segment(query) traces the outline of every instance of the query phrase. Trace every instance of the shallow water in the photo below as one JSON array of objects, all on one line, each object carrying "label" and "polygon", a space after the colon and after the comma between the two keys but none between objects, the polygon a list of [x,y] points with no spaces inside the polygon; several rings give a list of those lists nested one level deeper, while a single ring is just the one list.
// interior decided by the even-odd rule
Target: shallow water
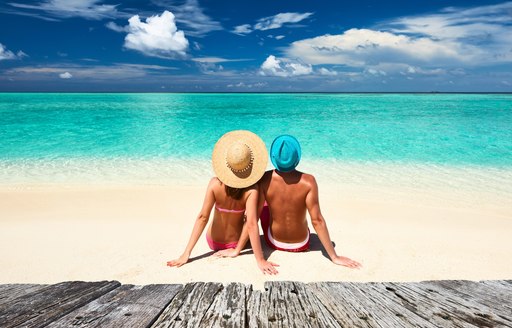
[{"label": "shallow water", "polygon": [[0,93],[0,184],[111,182],[158,184],[202,182],[212,174],[209,161],[214,142],[225,132],[237,129],[248,129],[260,135],[269,148],[274,137],[286,133],[299,138],[303,151],[301,167],[313,172],[326,183],[390,183],[420,187],[431,185],[473,185],[477,189],[484,187],[499,192],[511,190],[512,150],[512,95],[508,94],[30,94]]}]

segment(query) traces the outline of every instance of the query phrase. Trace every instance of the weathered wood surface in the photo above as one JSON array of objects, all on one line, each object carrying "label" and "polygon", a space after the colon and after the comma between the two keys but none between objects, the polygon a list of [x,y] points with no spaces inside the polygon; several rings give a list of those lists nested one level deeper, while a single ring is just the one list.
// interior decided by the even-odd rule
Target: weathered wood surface
[{"label": "weathered wood surface", "polygon": [[434,324],[417,315],[415,311],[403,306],[398,306],[382,283],[313,283],[310,287],[314,293],[339,322],[343,327],[435,327]]},{"label": "weathered wood surface", "polygon": [[121,285],[117,282],[68,282],[52,285],[0,285],[0,327],[49,327],[53,328],[70,327],[137,327],[152,328],[175,327],[410,327],[512,327],[512,280],[474,282],[468,281],[430,281],[418,283],[366,283],[332,282],[306,283],[292,282],[266,282],[264,291],[253,290],[251,286],[235,283],[226,284],[197,282],[184,285],[149,285],[145,286]]},{"label": "weathered wood surface", "polygon": [[168,305],[152,327],[156,328],[179,327],[199,327],[201,321],[209,308],[214,301],[216,296],[220,293],[223,288],[223,285],[219,283],[204,283],[203,282],[186,284],[183,289],[179,292],[170,304]]},{"label": "weathered wood surface", "polygon": [[473,311],[463,314],[467,320],[475,323],[480,326],[491,326],[489,325],[512,327],[512,285],[507,286],[498,281],[490,281],[479,283],[468,281],[434,281],[421,284],[436,293],[442,298],[446,294],[448,298],[462,299],[459,304],[455,304],[458,313],[467,306],[472,308]]},{"label": "weathered wood surface", "polygon": [[425,318],[430,320],[438,326],[463,327],[511,327],[508,324],[493,314],[493,310],[474,299],[463,297],[459,294],[444,288],[439,288],[432,284],[418,283],[399,284],[395,283],[389,285],[388,289],[396,296],[397,303],[407,307],[414,308],[416,313]]},{"label": "weathered wood surface", "polygon": [[124,285],[79,308],[47,326],[50,328],[85,327],[117,328],[119,327],[148,327],[156,320],[166,305],[169,304],[176,294],[182,289],[182,285],[151,285],[143,286]]},{"label": "weathered wood surface", "polygon": [[7,303],[14,299],[47,287],[47,285],[31,284],[9,284],[5,285],[0,285],[0,304]]},{"label": "weathered wood surface", "polygon": [[4,328],[17,327],[42,327],[76,309],[88,303],[106,293],[118,287],[120,283],[115,281],[113,282],[104,281],[102,282],[65,282],[49,286],[23,295],[10,301],[0,304],[0,327]]},{"label": "weathered wood surface", "polygon": [[268,303],[267,318],[269,327],[340,327],[335,318],[328,312],[324,306],[303,283],[291,282],[265,282],[266,299]]}]

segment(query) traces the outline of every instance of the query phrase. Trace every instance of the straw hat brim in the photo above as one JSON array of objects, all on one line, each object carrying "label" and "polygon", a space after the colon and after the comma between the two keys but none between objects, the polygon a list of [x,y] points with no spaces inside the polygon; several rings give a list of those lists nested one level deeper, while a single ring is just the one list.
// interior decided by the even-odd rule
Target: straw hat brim
[{"label": "straw hat brim", "polygon": [[[268,159],[267,150],[265,144],[259,136],[247,130],[236,130],[224,134],[217,142],[214,147],[212,154],[212,164],[214,172],[221,182],[229,186],[235,188],[243,188],[248,187],[256,183],[263,175],[267,167]],[[229,148],[234,142],[241,142],[248,146],[252,153],[253,160],[251,168],[241,174],[233,171],[228,167],[226,160],[227,152]]]}]

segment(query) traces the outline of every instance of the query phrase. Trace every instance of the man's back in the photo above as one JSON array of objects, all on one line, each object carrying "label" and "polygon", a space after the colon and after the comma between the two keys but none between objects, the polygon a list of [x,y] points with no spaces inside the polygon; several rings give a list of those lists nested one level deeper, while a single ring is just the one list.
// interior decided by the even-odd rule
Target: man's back
[{"label": "man's back", "polygon": [[294,170],[290,172],[280,172],[276,170],[272,170],[265,173],[260,183],[260,191],[263,195],[269,207],[271,216],[271,222],[270,224],[272,235],[276,240],[287,243],[295,243],[300,242],[307,238],[309,232],[306,217],[307,206],[306,205],[306,198],[311,189],[312,183],[314,183],[314,177],[310,175]]}]

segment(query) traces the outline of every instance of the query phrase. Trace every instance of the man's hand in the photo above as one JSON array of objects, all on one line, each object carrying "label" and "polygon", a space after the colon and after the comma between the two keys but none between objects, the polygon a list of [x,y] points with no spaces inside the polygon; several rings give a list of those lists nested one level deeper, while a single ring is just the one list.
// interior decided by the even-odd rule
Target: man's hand
[{"label": "man's hand", "polygon": [[274,275],[279,273],[275,267],[279,266],[278,264],[268,261],[264,260],[260,260],[259,262],[258,260],[258,266],[263,273],[265,274]]},{"label": "man's hand", "polygon": [[360,263],[349,258],[341,256],[335,256],[332,260],[332,262],[338,265],[346,266],[347,267],[356,269],[360,269],[362,266]]},{"label": "man's hand", "polygon": [[228,249],[220,250],[213,254],[213,256],[218,257],[229,257],[233,258],[239,255],[241,253],[234,248],[230,248]]},{"label": "man's hand", "polygon": [[169,261],[167,262],[167,266],[174,267],[179,267],[187,263],[189,258],[187,255],[183,254],[178,259]]}]

